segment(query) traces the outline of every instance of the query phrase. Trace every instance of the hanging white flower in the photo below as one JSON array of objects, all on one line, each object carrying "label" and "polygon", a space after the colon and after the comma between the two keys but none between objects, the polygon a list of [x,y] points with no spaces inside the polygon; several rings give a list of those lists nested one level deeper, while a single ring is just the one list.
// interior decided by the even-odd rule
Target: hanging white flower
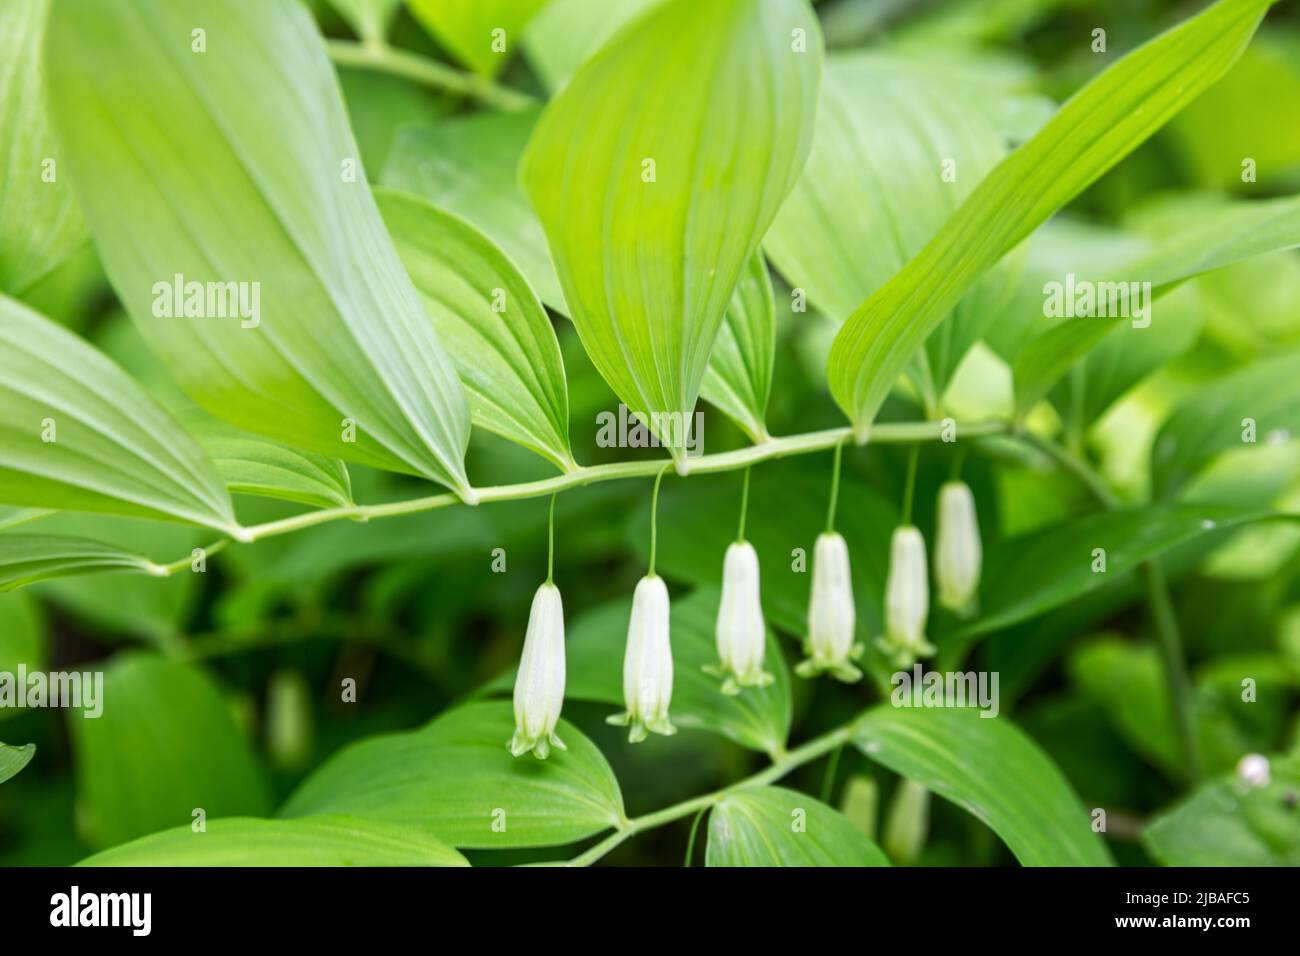
[{"label": "hanging white flower", "polygon": [[850,662],[861,655],[862,645],[854,642],[856,619],[848,550],[844,538],[836,532],[824,532],[815,541],[812,588],[808,617],[808,634],[804,644],[808,658],[797,666],[796,671],[800,676],[809,677],[825,671],[846,682],[853,682],[861,678],[861,671]]},{"label": "hanging white flower", "polygon": [[970,616],[975,610],[981,571],[982,547],[974,497],[968,485],[958,481],[950,481],[941,486],[938,502],[935,559],[935,568],[939,604],[963,616]]},{"label": "hanging white flower", "polygon": [[721,667],[705,667],[706,671],[723,678],[722,692],[731,695],[738,694],[743,687],[763,687],[774,681],[772,675],[762,670],[767,639],[760,597],[760,568],[757,553],[748,541],[739,541],[731,544],[725,553],[721,599],[714,633]]},{"label": "hanging white flower", "polygon": [[547,582],[539,587],[533,599],[513,697],[516,730],[509,745],[512,753],[517,756],[531,751],[538,759],[546,759],[552,747],[565,751],[565,745],[555,733],[563,702],[566,676],[564,618],[560,592],[553,583]]},{"label": "hanging white flower", "polygon": [[641,578],[635,590],[624,661],[623,684],[626,712],[608,718],[609,723],[630,727],[629,742],[638,742],[646,739],[648,730],[669,736],[677,731],[669,719],[673,680],[673,664],[669,633],[669,595],[663,580],[654,574]]},{"label": "hanging white flower", "polygon": [[932,655],[936,648],[925,639],[925,630],[928,613],[928,573],[924,537],[915,526],[905,525],[897,528],[892,535],[890,561],[886,582],[885,607],[885,635],[880,647],[900,666],[910,666],[918,657]]}]

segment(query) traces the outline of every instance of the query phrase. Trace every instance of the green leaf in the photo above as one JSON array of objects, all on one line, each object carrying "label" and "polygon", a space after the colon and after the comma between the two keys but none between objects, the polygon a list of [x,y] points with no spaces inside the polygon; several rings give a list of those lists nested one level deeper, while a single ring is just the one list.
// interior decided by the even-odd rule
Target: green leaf
[{"label": "green leaf", "polygon": [[394,16],[402,0],[327,0],[333,6],[362,40],[371,42],[382,41],[386,38]]},{"label": "green leaf", "polygon": [[[463,391],[388,237],[363,174],[334,75],[311,17],[298,3],[210,4],[192,0],[55,0],[48,39],[51,105],[68,148],[68,165],[109,277],[129,313],[190,396],[212,414],[253,432],[324,455],[425,476],[473,499],[463,470],[470,418]],[[172,293],[178,277],[227,294],[236,282],[238,310],[214,296],[206,317],[181,317],[179,306],[200,304]],[[193,52],[200,23],[206,51]]]},{"label": "green leaf", "polygon": [[0,591],[7,591],[46,579],[97,572],[129,570],[158,575],[163,571],[147,558],[121,550],[112,545],[88,539],[66,536],[8,533],[0,536]]},{"label": "green leaf", "polygon": [[804,793],[773,786],[760,786],[729,791],[712,809],[709,822],[706,864],[711,867],[766,866],[888,866],[889,862],[881,850],[848,819],[834,809]]},{"label": "green leaf", "polygon": [[139,515],[190,522],[237,534],[231,502],[213,465],[174,419],[117,366],[77,336],[12,299],[0,295],[0,502],[49,508]]},{"label": "green leaf", "polygon": [[193,823],[193,810],[202,809],[208,819],[225,816],[262,815],[267,811],[267,793],[248,744],[237,727],[230,706],[206,675],[185,662],[148,655],[131,655],[117,660],[104,674],[100,697],[101,715],[92,717],[93,709],[68,712],[68,723],[76,758],[78,803],[86,837],[97,847],[112,846],[165,829]]},{"label": "green leaf", "polygon": [[[714,630],[720,595],[718,588],[704,587],[671,602],[671,639],[675,664],[671,719],[680,728],[695,728],[721,734],[743,746],[775,755],[784,750],[791,723],[791,691],[789,670],[775,636],[768,631],[764,668],[775,677],[773,683],[763,688],[747,688],[737,696],[722,695],[719,680],[702,669],[718,664]],[[621,647],[626,638],[631,606],[630,597],[615,599],[581,614],[566,633],[566,699],[597,701],[622,708],[624,701],[622,683],[622,657],[610,649]],[[508,692],[514,686],[514,669],[488,684],[488,691]]]},{"label": "green leaf", "polygon": [[421,826],[453,846],[475,848],[548,846],[572,842],[617,825],[624,819],[621,794],[610,767],[595,746],[575,727],[562,719],[556,732],[569,749],[552,753],[546,761],[512,757],[506,745],[515,727],[509,702],[481,702],[454,708],[418,731],[375,738],[348,747],[321,767],[292,795],[280,813],[284,818],[336,813]]},{"label": "green leaf", "polygon": [[928,709],[902,710],[888,703],[867,711],[858,724],[853,741],[867,757],[966,809],[994,830],[1024,866],[1106,866],[1112,863],[1108,849],[1091,827],[1091,817],[1057,767],[1025,733],[1004,717],[985,718],[972,709]]},{"label": "green leaf", "polygon": [[[1155,497],[1169,500],[1214,458],[1230,449],[1255,449],[1274,440],[1286,440],[1300,432],[1300,352],[1260,360],[1211,383],[1203,384],[1177,406],[1156,435],[1152,450],[1152,478]],[[1245,443],[1246,418],[1253,421],[1256,444]]]},{"label": "green leaf", "polygon": [[701,391],[704,398],[731,417],[755,443],[768,439],[765,419],[770,394],[775,353],[775,309],[770,275],[761,252],[756,252],[747,265],[725,314],[716,339]]},{"label": "green leaf", "polygon": [[1018,414],[1026,414],[1077,360],[1101,343],[1113,340],[1119,328],[1127,341],[1116,343],[1116,350],[1132,352],[1131,342],[1145,342],[1168,330],[1169,318],[1163,308],[1157,323],[1153,302],[1190,279],[1260,255],[1300,246],[1300,196],[1282,199],[1233,203],[1207,213],[1198,207],[1136,263],[1130,261],[1102,276],[1080,276],[1087,281],[1150,282],[1151,327],[1134,326],[1134,318],[1079,317],[1061,322],[1030,340],[1016,358],[1014,367]]},{"label": "green leaf", "polygon": [[375,198],[404,265],[421,296],[425,311],[456,365],[468,396],[473,423],[531,449],[555,463],[563,472],[576,469],[569,442],[569,407],[563,362],[555,332],[541,302],[517,268],[491,240],[468,223],[418,197],[388,189],[378,189]]},{"label": "green leaf", "polygon": [[1293,798],[1300,785],[1300,759],[1276,755],[1270,759],[1270,784],[1250,787],[1232,772],[1201,787],[1185,800],[1155,817],[1142,831],[1142,843],[1159,863],[1170,866],[1300,866],[1300,814]]},{"label": "green leaf", "polygon": [[339,816],[323,816],[292,820],[274,820],[236,817],[208,821],[205,832],[195,832],[189,824],[151,835],[91,856],[81,862],[80,866],[153,867],[228,866],[468,866],[463,855],[418,828]]},{"label": "green leaf", "polygon": [[554,93],[566,85],[582,64],[606,43],[622,26],[658,0],[549,0],[529,23],[524,33],[523,42],[526,58],[541,78],[547,89]]},{"label": "green leaf", "polygon": [[[572,317],[593,364],[623,401],[664,439],[681,467],[685,467],[684,427],[696,402],[723,316],[748,261],[798,175],[810,146],[821,58],[820,33],[810,10],[799,0],[672,0],[652,9],[586,64],[540,118],[523,161],[521,179],[543,223]],[[639,119],[634,126],[621,120],[633,111]]]},{"label": "green leaf", "polygon": [[30,743],[23,746],[8,745],[0,742],[0,783],[4,783],[18,774],[34,757],[36,750],[35,745]]},{"label": "green leaf", "polygon": [[418,21],[461,62],[481,75],[494,76],[503,68],[509,56],[513,54],[525,26],[546,0],[407,0],[407,6]]},{"label": "green leaf", "polygon": [[410,125],[398,131],[381,179],[384,184],[424,198],[439,207],[459,215],[487,235],[517,265],[544,303],[560,312],[568,312],[542,228],[520,186],[516,172],[541,108],[500,113],[480,112],[431,124]]},{"label": "green leaf", "polygon": [[1055,212],[1141,144],[1179,110],[1225,73],[1247,44],[1272,0],[1223,0],[1122,58],[1073,96],[1037,134],[1007,157],[988,175],[922,251],[849,317],[832,347],[829,372],[833,395],[863,435],[890,390],[918,348],[976,280]]},{"label": "green leaf", "polygon": [[24,291],[71,255],[86,238],[85,226],[74,197],[62,173],[63,158],[54,142],[45,104],[45,84],[41,53],[49,0],[0,0],[0,167],[0,292],[18,293]]},{"label": "green leaf", "polygon": [[351,483],[346,466],[339,460],[285,446],[233,426],[196,411],[182,417],[187,428],[211,459],[230,492],[294,501],[318,508],[345,507],[353,505]]},{"label": "green leaf", "polygon": [[[15,593],[0,595],[0,673],[15,673],[21,664],[31,671],[42,670],[46,657],[47,636],[44,618],[37,603],[26,594]],[[0,709],[0,718],[6,714]]]}]

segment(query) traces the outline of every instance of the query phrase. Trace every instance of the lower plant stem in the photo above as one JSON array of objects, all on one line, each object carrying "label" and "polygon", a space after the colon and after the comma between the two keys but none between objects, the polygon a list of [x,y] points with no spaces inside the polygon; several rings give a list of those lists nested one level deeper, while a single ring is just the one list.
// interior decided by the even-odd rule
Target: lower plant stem
[{"label": "lower plant stem", "polygon": [[1145,583],[1152,624],[1170,695],[1176,734],[1190,783],[1198,782],[1202,775],[1196,732],[1194,688],[1186,666],[1181,637],[1163,570],[1156,560],[1148,560],[1140,566]]},{"label": "lower plant stem", "polygon": [[536,103],[532,97],[472,74],[466,73],[432,59],[392,47],[382,42],[368,42],[360,43],[338,40],[326,40],[326,49],[331,59],[338,65],[387,73],[410,81],[474,99],[488,106],[509,111],[524,109]]},{"label": "lower plant stem", "polygon": [[856,719],[810,741],[791,751],[765,769],[735,784],[711,793],[692,798],[664,809],[629,820],[604,839],[579,855],[561,864],[567,866],[587,866],[599,860],[625,841],[638,834],[703,811],[715,805],[728,794],[740,788],[766,785],[780,779],[796,768],[844,745],[851,741]]}]

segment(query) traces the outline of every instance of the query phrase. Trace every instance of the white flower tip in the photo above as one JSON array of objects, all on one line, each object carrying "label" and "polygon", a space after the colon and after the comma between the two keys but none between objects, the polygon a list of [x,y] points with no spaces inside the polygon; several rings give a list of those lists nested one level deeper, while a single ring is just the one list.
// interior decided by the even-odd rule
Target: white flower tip
[{"label": "white flower tip", "polygon": [[1237,765],[1236,771],[1239,779],[1253,787],[1260,787],[1269,785],[1271,775],[1270,761],[1265,756],[1255,753],[1244,755]]}]

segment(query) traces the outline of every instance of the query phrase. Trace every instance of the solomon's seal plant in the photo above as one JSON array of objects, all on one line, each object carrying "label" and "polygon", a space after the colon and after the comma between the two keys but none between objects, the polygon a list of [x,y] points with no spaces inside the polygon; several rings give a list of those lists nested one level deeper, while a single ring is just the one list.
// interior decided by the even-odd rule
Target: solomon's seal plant
[{"label": "solomon's seal plant", "polygon": [[[1300,863],[1296,693],[1300,650],[1300,141],[1300,21],[1268,0],[1127,3],[879,4],[826,0],[0,0],[0,740],[0,863],[430,865],[701,861],[709,865]],[[103,680],[94,707],[63,692],[84,672]]]}]

